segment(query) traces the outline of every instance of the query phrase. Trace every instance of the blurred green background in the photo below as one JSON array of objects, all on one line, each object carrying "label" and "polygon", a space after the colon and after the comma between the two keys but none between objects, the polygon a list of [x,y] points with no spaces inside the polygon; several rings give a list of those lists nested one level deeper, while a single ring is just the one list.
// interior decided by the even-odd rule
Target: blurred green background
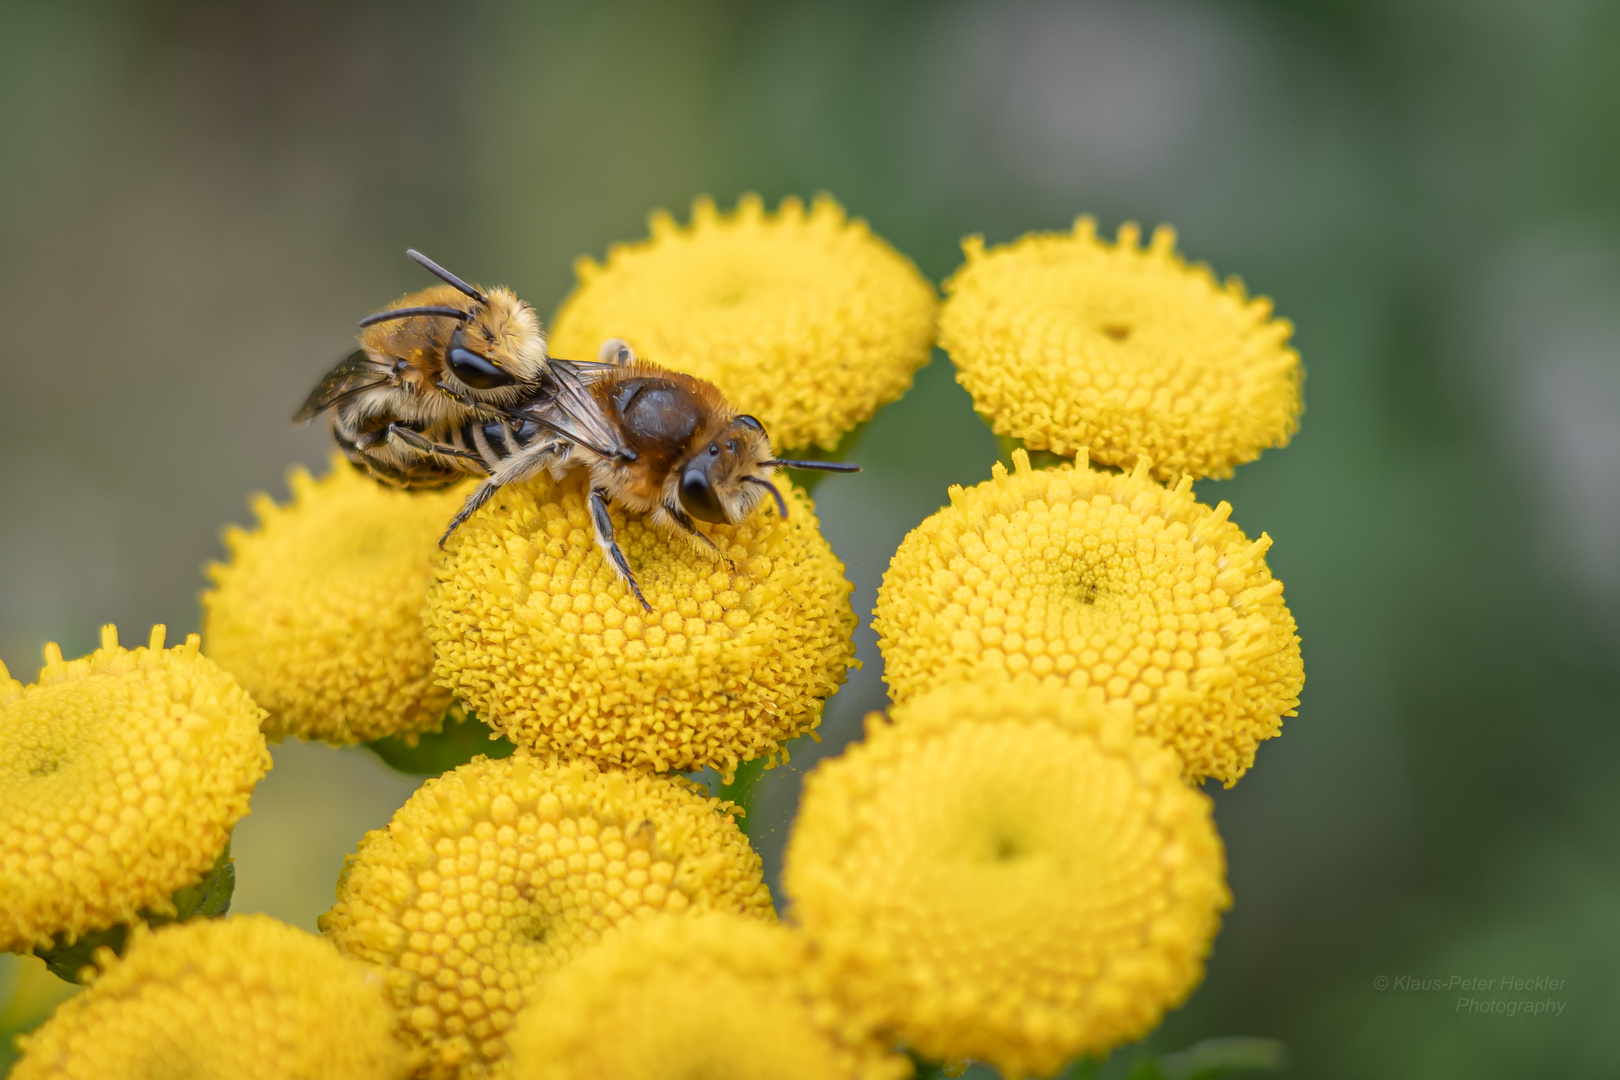
[{"label": "blurred green background", "polygon": [[[807,5],[726,3],[2,3],[0,31],[0,659],[28,681],[47,639],[78,655],[108,620],[139,640],[153,621],[195,630],[203,568],[256,489],[282,496],[289,464],[323,465],[328,436],[287,422],[313,382],[350,347],[356,318],[426,281],[401,252],[415,245],[472,280],[508,284],[548,313],[570,286],[572,259],[642,235],[650,208],[684,211],[693,195],[833,193],[938,282],[957,265],[961,236],[1066,227],[1077,213],[1177,225],[1185,252],[1275,298],[1305,359],[1307,412],[1296,443],[1199,490],[1254,536],[1265,530],[1303,636],[1308,678],[1301,709],[1236,790],[1214,793],[1236,898],[1202,986],[1151,1041],[1162,1049],[1230,1033],[1285,1040],[1298,1077],[1611,1076],[1620,1065],[1620,469],[1620,5],[1589,0],[946,2]],[[362,752],[285,744],[237,834],[238,910],[265,910],[309,928],[329,903],[341,859],[415,787]],[[824,525],[869,615],[883,567],[903,534],[944,501],[947,484],[987,478],[995,447],[938,354],[908,397],[879,416],[856,455],[867,471],[819,488]],[[828,708],[822,739],[766,779],[763,846],[772,880],[803,769],[848,741],[885,697],[872,633],[860,630],[862,669]],[[1509,1017],[1458,1012],[1457,997],[1555,1000],[1561,1015]],[[1486,993],[1402,990],[1401,977],[1493,979]],[[1503,991],[1502,978],[1544,978],[1548,987]],[[0,968],[0,1000],[21,969]]]}]

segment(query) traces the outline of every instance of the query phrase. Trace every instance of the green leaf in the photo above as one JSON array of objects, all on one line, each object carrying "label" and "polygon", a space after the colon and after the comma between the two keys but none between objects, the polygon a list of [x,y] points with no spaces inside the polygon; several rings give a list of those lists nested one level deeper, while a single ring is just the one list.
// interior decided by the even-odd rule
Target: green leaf
[{"label": "green leaf", "polygon": [[719,796],[736,804],[744,812],[737,820],[738,827],[745,835],[751,835],[750,830],[753,825],[753,811],[757,781],[765,770],[766,757],[761,757],[737,764],[732,782],[720,785]]},{"label": "green leaf", "polygon": [[1162,1080],[1213,1080],[1234,1071],[1275,1071],[1287,1065],[1287,1048],[1278,1041],[1256,1037],[1226,1037],[1205,1040],[1183,1050],[1162,1056],[1157,1063]]},{"label": "green leaf", "polygon": [[[177,890],[171,898],[176,910],[174,915],[140,912],[140,920],[153,928],[198,917],[211,918],[223,916],[229,909],[235,885],[235,869],[228,842],[213,866],[195,883]],[[129,924],[119,924],[90,932],[69,943],[66,934],[58,934],[50,947],[35,947],[34,954],[43,960],[50,971],[67,982],[79,983],[85,969],[94,967],[93,956],[97,948],[108,947],[121,956],[127,943]]]},{"label": "green leaf", "polygon": [[515,752],[516,746],[506,739],[495,735],[489,726],[472,714],[455,709],[445,720],[441,731],[420,734],[414,747],[403,737],[393,736],[363,744],[395,771],[413,775],[434,776],[450,771],[481,754],[491,758],[504,758]]}]

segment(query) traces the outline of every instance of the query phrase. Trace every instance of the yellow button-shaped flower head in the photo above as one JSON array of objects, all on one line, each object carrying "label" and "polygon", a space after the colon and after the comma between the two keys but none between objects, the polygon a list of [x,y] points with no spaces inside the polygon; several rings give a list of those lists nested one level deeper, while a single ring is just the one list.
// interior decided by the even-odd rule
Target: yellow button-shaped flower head
[{"label": "yellow button-shaped flower head", "polygon": [[480,758],[422,786],[385,828],[368,834],[343,871],[336,905],[319,923],[342,950],[387,968],[389,990],[414,1039],[425,1048],[435,1076],[478,1076],[503,1059],[514,1017],[538,995],[540,981],[618,925],[651,914],[720,911],[774,919],[758,857],[721,805],[685,781],[634,771],[604,770],[584,758],[558,762],[521,753],[499,761]]},{"label": "yellow button-shaped flower head", "polygon": [[1031,234],[1012,244],[987,251],[977,236],[964,243],[967,261],[946,284],[948,297],[940,316],[940,343],[957,365],[959,380],[996,433],[1069,458],[1087,451],[1093,461],[1118,467],[1150,457],[1156,477],[1230,475],[1234,466],[1252,460],[1268,447],[1285,445],[1298,426],[1302,376],[1298,355],[1287,343],[1292,329],[1287,320],[1273,319],[1268,299],[1250,299],[1235,277],[1219,285],[1206,265],[1189,265],[1174,251],[1175,232],[1162,226],[1143,250],[1135,225],[1121,227],[1116,245],[1100,241],[1091,218],[1082,217],[1071,234]]},{"label": "yellow button-shaped flower head", "polygon": [[147,648],[121,649],[113,626],[102,628],[102,648],[81,659],[65,662],[56,644],[47,645],[38,683],[24,688],[0,668],[0,898],[0,949],[12,951],[72,942],[89,931],[130,923],[145,914],[175,916],[172,893],[196,884],[213,868],[270,762],[259,724],[263,713],[229,675],[201,654],[195,634],[180,647],[164,650],[164,627],[155,627]]},{"label": "yellow button-shaped flower head", "polygon": [[1153,483],[1142,466],[1129,475],[1089,470],[1084,464],[1034,472],[1022,450],[1014,452],[1014,474],[997,465],[992,479],[968,490],[951,488],[951,505],[928,518],[903,541],[883,579],[874,620],[891,694],[899,702],[947,681],[999,677],[1082,690],[1098,701],[1124,700],[1134,705],[1139,729],[1179,752],[1190,780],[1213,777],[1230,786],[1252,765],[1259,742],[1280,733],[1282,716],[1294,715],[1304,677],[1296,625],[1265,562],[1269,536],[1252,543],[1228,518],[1228,503],[1211,509],[1195,500],[1188,477],[1171,489]]},{"label": "yellow button-shaped flower head", "polygon": [[289,477],[294,501],[282,508],[262,494],[253,503],[261,524],[251,531],[233,527],[226,532],[230,561],[208,568],[215,588],[203,595],[204,635],[208,655],[237,677],[270,714],[264,729],[272,740],[289,736],[344,744],[437,729],[451,702],[449,692],[433,684],[431,647],[424,635],[421,614],[438,539],[463,502],[465,488],[415,494],[382,487],[334,455],[330,475],[316,481],[300,468]]},{"label": "yellow button-shaped flower head", "polygon": [[1207,797],[1182,783],[1174,755],[1134,732],[1122,708],[1099,708],[1078,695],[1039,687],[978,684],[947,688],[894,708],[892,726],[870,717],[867,740],[810,773],[786,855],[784,881],[792,912],[825,960],[835,988],[855,1012],[888,1028],[926,1058],[985,1060],[1009,1077],[1050,1074],[1078,1055],[1100,1053],[1144,1034],[1201,980],[1203,961],[1228,902],[1223,854]]},{"label": "yellow button-shaped flower head", "polygon": [[547,983],[536,1004],[520,1015],[512,1039],[513,1080],[664,1080],[671,1077],[723,1077],[732,1080],[873,1080],[910,1076],[910,1064],[864,1032],[856,1032],[829,999],[810,963],[806,939],[789,929],[731,915],[713,914],[683,919],[659,917],[628,928],[579,958]]},{"label": "yellow button-shaped flower head", "polygon": [[785,199],[776,214],[766,214],[758,196],[744,196],[734,214],[721,215],[707,198],[694,203],[692,225],[683,229],[664,211],[651,216],[649,241],[612,248],[605,266],[583,258],[575,265],[579,283],[557,311],[550,350],[559,356],[593,360],[605,338],[623,338],[644,359],[712,381],[739,410],[761,419],[778,449],[835,448],[843,435],[909,389],[915,370],[926,362],[933,339],[937,303],[934,291],[911,264],[825,195],[817,198],[807,212],[799,199]]},{"label": "yellow button-shaped flower head", "polygon": [[737,525],[700,526],[720,549],[720,559],[657,530],[640,517],[613,511],[614,530],[652,610],[645,611],[601,555],[590,521],[583,473],[557,483],[545,477],[503,489],[492,506],[469,519],[450,540],[450,556],[436,569],[426,614],[440,680],[483,719],[521,747],[593,757],[604,762],[683,771],[712,766],[729,775],[739,761],[776,753],[784,742],[819,725],[823,701],[843,682],[854,656],[851,586],[821,533],[807,494],[777,479],[790,511],[784,521],[771,502]]},{"label": "yellow button-shaped flower head", "polygon": [[86,992],[64,1003],[44,1026],[22,1040],[23,1056],[11,1074],[12,1080],[146,1080],[183,1077],[196,1080],[402,1080],[409,1072],[411,1060],[394,1032],[397,1016],[387,1001],[378,975],[316,936],[260,915],[179,923],[153,932],[140,927],[123,959],[112,961]]}]

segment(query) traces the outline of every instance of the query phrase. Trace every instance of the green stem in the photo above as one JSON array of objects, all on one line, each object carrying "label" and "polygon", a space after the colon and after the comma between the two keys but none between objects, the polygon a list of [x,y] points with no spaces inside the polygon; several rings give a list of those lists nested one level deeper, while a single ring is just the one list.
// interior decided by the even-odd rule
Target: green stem
[{"label": "green stem", "polygon": [[757,781],[765,770],[766,757],[760,757],[739,764],[736,768],[731,784],[722,783],[719,796],[738,805],[744,814],[738,819],[738,826],[745,835],[754,837],[757,824],[754,812]]}]

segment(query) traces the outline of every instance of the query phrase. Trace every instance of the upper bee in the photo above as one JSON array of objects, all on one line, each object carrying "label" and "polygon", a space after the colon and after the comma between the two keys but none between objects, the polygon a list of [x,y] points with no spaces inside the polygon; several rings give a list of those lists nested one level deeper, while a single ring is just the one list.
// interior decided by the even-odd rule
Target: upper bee
[{"label": "upper bee", "polygon": [[545,341],[536,311],[505,287],[479,290],[412,250],[407,255],[447,282],[400,298],[387,309],[361,320],[360,348],[338,364],[314,390],[294,418],[303,421],[333,406],[354,417],[382,416],[418,427],[459,421],[475,414],[513,405],[533,392],[548,367]]}]

